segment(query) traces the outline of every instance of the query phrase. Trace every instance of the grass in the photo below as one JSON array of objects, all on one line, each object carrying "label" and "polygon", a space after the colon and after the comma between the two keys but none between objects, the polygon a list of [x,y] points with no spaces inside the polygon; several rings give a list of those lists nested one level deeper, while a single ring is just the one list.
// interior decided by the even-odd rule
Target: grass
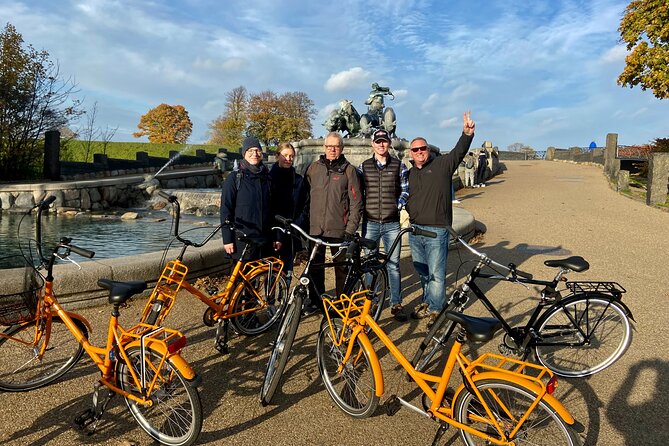
[{"label": "grass", "polygon": [[[136,152],[141,151],[147,152],[150,156],[169,158],[169,151],[180,151],[187,147],[190,148],[184,152],[184,155],[195,155],[197,149],[204,149],[206,152],[214,154],[218,151],[219,146],[215,145],[195,144],[165,144],[138,142],[108,142],[106,148],[106,154],[109,158],[135,160],[136,158]],[[61,144],[61,160],[66,161],[92,162],[93,158],[93,154],[99,153],[100,154],[105,153],[105,147],[102,141],[92,141],[90,147],[87,159],[86,158],[87,141],[71,140]]]}]

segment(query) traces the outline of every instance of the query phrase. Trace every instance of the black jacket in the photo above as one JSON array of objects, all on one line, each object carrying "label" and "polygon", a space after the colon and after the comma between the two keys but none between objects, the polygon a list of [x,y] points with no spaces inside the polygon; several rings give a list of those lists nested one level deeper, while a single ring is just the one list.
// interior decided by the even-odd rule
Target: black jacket
[{"label": "black jacket", "polygon": [[[272,225],[278,224],[274,218],[276,214],[292,220],[299,226],[308,231],[308,217],[305,211],[308,195],[303,176],[298,174],[294,168],[284,169],[279,167],[278,163],[275,163],[270,170],[271,186],[270,215]],[[282,232],[277,236],[277,240],[283,241]]]},{"label": "black jacket", "polygon": [[[247,169],[241,168],[230,173],[223,184],[222,189],[220,216],[221,217],[223,242],[227,244],[236,240],[233,231],[224,223],[227,219],[248,236],[255,237],[268,237],[271,228],[270,211],[270,176],[264,165],[259,173],[252,173]],[[239,181],[236,176],[240,176]]]},{"label": "black jacket", "polygon": [[419,169],[414,166],[409,171],[409,196],[406,207],[412,224],[440,227],[450,226],[453,220],[451,189],[452,177],[458,166],[468,151],[474,135],[468,136],[463,133],[455,146],[448,154],[435,157],[431,155],[427,162]]}]

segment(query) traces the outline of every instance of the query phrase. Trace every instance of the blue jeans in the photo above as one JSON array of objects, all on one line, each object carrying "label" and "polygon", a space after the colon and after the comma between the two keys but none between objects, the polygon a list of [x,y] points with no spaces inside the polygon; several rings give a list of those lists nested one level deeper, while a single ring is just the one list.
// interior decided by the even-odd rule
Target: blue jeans
[{"label": "blue jeans", "polygon": [[415,227],[437,233],[437,238],[430,238],[422,236],[416,236],[410,232],[409,239],[412,256],[413,264],[420,278],[423,291],[423,302],[428,304],[430,312],[441,311],[445,302],[445,281],[449,234],[447,230],[443,228],[420,225],[412,225]]},{"label": "blue jeans", "polygon": [[[400,231],[400,222],[381,223],[368,221],[363,226],[363,237],[369,239],[377,241],[383,241],[384,250],[387,252]],[[390,305],[400,304],[402,300],[400,278],[400,265],[401,239],[400,241],[392,254],[389,258],[386,267],[388,275],[390,292],[391,294]]]}]

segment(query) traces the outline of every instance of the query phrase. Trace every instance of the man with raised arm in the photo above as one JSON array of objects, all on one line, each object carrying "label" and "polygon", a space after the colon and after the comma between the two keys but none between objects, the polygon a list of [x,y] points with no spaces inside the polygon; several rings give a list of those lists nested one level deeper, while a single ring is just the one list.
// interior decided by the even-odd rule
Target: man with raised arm
[{"label": "man with raised arm", "polygon": [[410,154],[412,167],[409,171],[408,181],[409,185],[409,195],[406,208],[413,226],[436,233],[436,239],[410,233],[409,239],[414,267],[419,275],[423,291],[422,302],[415,307],[411,317],[420,319],[428,316],[428,326],[432,325],[445,303],[445,281],[449,234],[446,227],[451,225],[453,220],[451,183],[453,174],[468,151],[474,136],[475,124],[470,115],[467,111],[463,116],[463,132],[455,146],[448,154],[436,157],[430,153],[429,146],[425,138],[421,137],[414,138],[410,144]]}]

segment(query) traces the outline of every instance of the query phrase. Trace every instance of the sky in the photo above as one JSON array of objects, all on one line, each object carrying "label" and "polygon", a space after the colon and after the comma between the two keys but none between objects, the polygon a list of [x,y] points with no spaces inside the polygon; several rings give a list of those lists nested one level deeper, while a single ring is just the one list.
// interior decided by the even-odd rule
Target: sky
[{"label": "sky", "polygon": [[[473,148],[488,140],[503,150],[517,142],[544,151],[547,147],[604,146],[607,133],[618,133],[618,144],[645,144],[658,137],[669,137],[669,100],[657,100],[650,90],[623,88],[615,82],[623,68],[626,49],[619,41],[618,27],[628,1],[605,0],[564,1],[560,0],[433,0],[319,1],[275,0],[0,0],[0,25],[10,22],[35,49],[46,50],[59,65],[61,77],[74,79],[85,110],[97,103],[96,128],[117,127],[115,141],[147,141],[132,136],[142,114],[162,103],[185,106],[194,125],[190,143],[204,143],[208,138],[208,124],[223,113],[226,93],[241,85],[254,94],[268,89],[278,93],[302,91],[313,100],[318,113],[313,122],[314,137],[326,134],[322,124],[340,99],[349,99],[361,114],[373,81],[390,88],[396,98],[385,101],[397,115],[397,135],[409,140],[418,135],[447,151],[455,144],[462,128],[462,112],[470,110],[477,127]],[[71,128],[84,127],[85,119]]]}]

